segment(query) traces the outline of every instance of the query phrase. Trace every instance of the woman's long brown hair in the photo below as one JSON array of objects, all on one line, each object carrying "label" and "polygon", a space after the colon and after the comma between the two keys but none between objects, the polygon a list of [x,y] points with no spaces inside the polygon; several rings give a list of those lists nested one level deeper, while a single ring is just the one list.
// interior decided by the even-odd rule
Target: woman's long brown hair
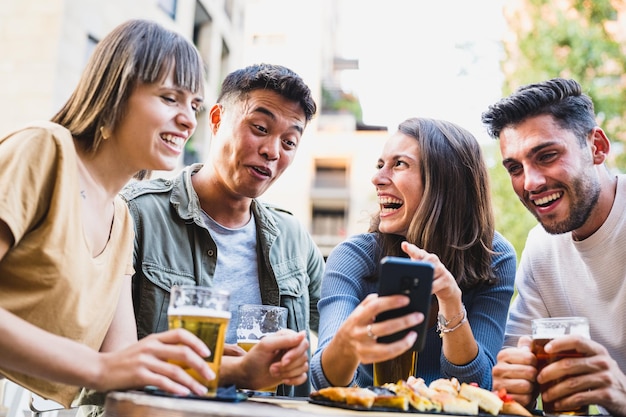
[{"label": "woman's long brown hair", "polygon": [[493,284],[496,277],[491,267],[492,245],[494,234],[494,219],[490,195],[488,172],[480,145],[470,132],[450,122],[423,118],[409,118],[398,126],[398,131],[416,139],[419,145],[422,181],[424,185],[423,196],[410,224],[407,236],[381,233],[378,228],[380,221],[380,214],[374,215],[369,232],[376,232],[380,247],[380,256],[406,256],[399,246],[404,239],[429,252],[434,253],[454,276],[462,289],[472,288],[482,283]]}]

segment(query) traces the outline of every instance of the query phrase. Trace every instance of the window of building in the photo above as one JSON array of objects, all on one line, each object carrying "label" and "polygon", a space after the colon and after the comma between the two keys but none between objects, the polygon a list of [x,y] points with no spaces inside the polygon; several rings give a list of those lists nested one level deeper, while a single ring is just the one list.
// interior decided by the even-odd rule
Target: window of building
[{"label": "window of building", "polygon": [[210,33],[210,26],[212,22],[212,18],[206,9],[200,1],[196,1],[196,5],[194,17],[194,22],[193,41],[196,46],[200,46],[201,42],[200,36],[204,36],[202,34],[204,30]]},{"label": "window of building", "polygon": [[226,0],[224,3],[224,10],[229,19],[232,21],[233,16],[234,0]]},{"label": "window of building", "polygon": [[345,208],[314,207],[312,209],[312,234],[316,236],[326,236],[324,237],[338,236],[343,237],[345,234],[345,226],[346,212]]},{"label": "window of building", "polygon": [[316,166],[315,182],[314,186],[317,188],[345,188],[347,182],[345,165],[343,166],[328,166],[320,165]]},{"label": "window of building", "polygon": [[157,3],[159,7],[160,8],[170,17],[174,20],[175,20],[176,16],[177,0],[157,0]]},{"label": "window of building", "polygon": [[345,239],[349,209],[348,168],[348,161],[344,159],[316,159],[315,164],[315,172],[311,194],[311,235],[326,257],[332,248]]}]

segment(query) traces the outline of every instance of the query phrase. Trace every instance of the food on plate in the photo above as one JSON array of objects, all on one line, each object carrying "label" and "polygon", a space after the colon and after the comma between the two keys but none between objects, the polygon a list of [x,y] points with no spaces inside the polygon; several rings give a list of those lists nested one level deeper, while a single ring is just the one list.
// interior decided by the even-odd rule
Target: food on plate
[{"label": "food on plate", "polygon": [[449,379],[441,378],[434,380],[429,384],[429,388],[436,391],[448,393],[457,396],[460,388],[460,384],[458,380],[454,377]]},{"label": "food on plate", "polygon": [[419,411],[424,411],[441,412],[441,404],[433,402],[427,397],[422,395],[409,386],[407,382],[401,380],[396,384],[385,384],[384,387],[394,392],[399,397],[403,397],[407,398],[410,405],[415,409]]},{"label": "food on plate", "polygon": [[516,415],[528,417],[532,417],[532,414],[524,407],[519,403],[512,398],[507,392],[505,388],[501,388],[501,389],[497,391],[497,395],[503,400],[503,404],[500,412],[503,414]]},{"label": "food on plate", "polygon": [[477,415],[479,411],[478,403],[466,399],[444,391],[439,391],[431,401],[441,402],[443,412],[454,414]]},{"label": "food on plate", "polygon": [[516,415],[530,417],[534,416],[529,411],[518,402],[513,400],[509,402],[504,402],[501,410],[501,414]]},{"label": "food on plate", "polygon": [[354,388],[346,387],[327,387],[320,390],[310,395],[316,394],[328,400],[334,402],[345,403],[347,391]]},{"label": "food on plate", "polygon": [[409,411],[409,400],[407,396],[392,394],[383,394],[376,396],[374,402],[374,406],[391,408],[398,409],[404,411]]},{"label": "food on plate", "polygon": [[[411,376],[407,379],[406,383],[411,389],[421,396],[429,399],[433,397],[437,392],[429,387],[422,378],[418,378]],[[437,411],[441,411],[440,409]]]},{"label": "food on plate", "polygon": [[455,378],[445,379],[444,377],[433,381],[429,384],[429,388],[432,392],[430,399],[431,401],[440,403],[443,411],[447,413],[457,414],[478,415],[478,405],[476,402],[460,397],[459,396],[460,382]]},{"label": "food on plate", "polygon": [[357,388],[346,390],[345,399],[346,404],[351,405],[355,405],[362,406],[366,408],[371,408],[375,401],[377,394],[367,389]]},{"label": "food on plate", "polygon": [[455,378],[447,379],[443,378],[433,381],[428,386],[422,378],[409,377],[406,381],[401,380],[396,383],[388,383],[380,387],[330,387],[321,389],[311,394],[311,399],[356,406],[369,409],[377,407],[402,411],[407,411],[411,408],[418,411],[434,413],[442,412],[454,414],[473,415],[478,415],[480,410],[493,415],[504,414],[524,416],[528,417],[533,416],[525,408],[515,401],[503,390],[494,392],[481,388],[474,384],[461,383]]},{"label": "food on plate", "polygon": [[355,405],[367,408],[371,408],[374,403],[377,394],[369,389],[356,387],[328,387],[311,394],[312,398],[317,399],[321,398],[326,399],[332,402],[343,403],[350,405]]},{"label": "food on plate", "polygon": [[470,384],[462,383],[459,392],[460,396],[468,400],[475,401],[478,405],[479,408],[488,413],[494,415],[498,415],[504,402],[498,395],[492,392]]},{"label": "food on plate", "polygon": [[399,395],[395,392],[384,385],[381,387],[375,387],[371,386],[367,388],[372,391],[377,395],[374,401],[374,406],[379,407],[391,408],[398,409],[404,411],[409,411],[409,398],[406,396]]}]

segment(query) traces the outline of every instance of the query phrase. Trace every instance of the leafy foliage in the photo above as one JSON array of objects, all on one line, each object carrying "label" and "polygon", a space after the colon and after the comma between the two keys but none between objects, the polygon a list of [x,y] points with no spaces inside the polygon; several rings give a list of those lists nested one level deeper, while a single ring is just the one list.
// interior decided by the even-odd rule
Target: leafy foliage
[{"label": "leafy foliage", "polygon": [[626,69],[626,49],[625,45],[626,33],[617,20],[620,12],[626,13],[626,0],[563,0],[556,2],[552,0],[519,0],[520,7],[507,10],[507,21],[513,36],[505,44],[506,59],[502,62],[505,78],[504,93],[508,95],[521,85],[556,77],[573,78],[579,82],[594,102],[599,124],[605,131],[614,144],[609,165],[622,171],[626,170],[626,153],[621,151],[626,143]]},{"label": "leafy foliage", "polygon": [[355,116],[356,121],[362,121],[362,108],[359,99],[353,95],[337,89],[329,89],[322,85],[322,111],[331,113],[340,112],[346,112]]},{"label": "leafy foliage", "polygon": [[[505,80],[503,94],[508,95],[520,86],[556,77],[572,78],[578,81],[593,100],[599,124],[612,142],[611,159],[608,164],[614,171],[626,171],[626,152],[622,151],[626,143],[626,41],[626,31],[617,21],[620,12],[626,15],[626,0],[518,0],[518,7],[506,7],[505,12],[512,36],[504,44],[506,57],[502,63]],[[502,166],[497,141],[493,141],[484,147],[490,168],[491,183],[497,230],[505,236],[515,247],[519,262],[528,231],[537,224],[536,220],[520,202],[512,189],[508,175]]]}]

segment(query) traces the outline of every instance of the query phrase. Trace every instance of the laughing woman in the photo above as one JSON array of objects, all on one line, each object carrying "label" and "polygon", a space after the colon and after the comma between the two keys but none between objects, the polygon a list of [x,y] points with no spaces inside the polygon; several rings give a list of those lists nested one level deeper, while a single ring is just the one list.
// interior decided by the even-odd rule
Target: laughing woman
[{"label": "laughing woman", "polygon": [[125,203],[116,195],[127,182],[144,170],[170,170],[175,168],[184,145],[197,126],[196,115],[203,101],[204,71],[200,56],[194,46],[182,36],[150,21],[134,20],[121,24],[99,42],[72,96],[51,121],[34,123],[0,138],[0,336],[0,374],[35,393],[69,407],[82,387],[104,391],[153,385],[176,394],[203,393],[207,390],[179,366],[167,362],[168,358],[178,360],[210,380],[215,376],[203,359],[209,352],[205,345],[189,332],[174,330],[154,335],[137,342],[131,299],[133,224]]},{"label": "laughing woman", "polygon": [[[331,386],[373,385],[372,363],[385,361],[401,355],[412,346],[417,336],[412,330],[401,340],[388,344],[377,343],[377,337],[388,335],[422,322],[425,318],[420,312],[374,324],[373,319],[381,312],[407,305],[408,297],[400,296],[376,296],[379,260],[386,255],[401,256],[432,262],[435,267],[432,291],[433,297],[425,349],[418,356],[417,376],[429,382],[438,378],[456,377],[462,382],[476,382],[483,388],[491,389],[491,370],[502,344],[509,303],[512,296],[516,263],[514,249],[494,228],[487,169],[477,140],[466,130],[450,122],[412,117],[400,124],[397,132],[389,138],[377,163],[377,171],[372,179],[381,208],[374,218],[369,233],[354,236],[334,248],[328,259],[318,307],[320,312],[319,346],[312,360],[312,381],[315,389]],[[441,324],[435,327],[438,317]]]}]

